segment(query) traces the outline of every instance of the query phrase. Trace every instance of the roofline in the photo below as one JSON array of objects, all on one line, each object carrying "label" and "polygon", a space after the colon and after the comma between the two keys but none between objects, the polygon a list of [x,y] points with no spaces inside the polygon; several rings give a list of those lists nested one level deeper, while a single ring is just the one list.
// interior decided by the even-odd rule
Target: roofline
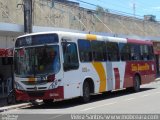
[{"label": "roofline", "polygon": [[[63,33],[68,34],[66,33],[71,34],[76,35],[74,34],[81,35],[79,34],[84,35],[88,33],[83,33],[73,32],[59,31],[45,31],[47,32],[42,32],[30,33],[23,35],[22,35],[16,38],[19,38],[29,36],[39,35],[46,34],[51,34],[55,33],[59,34]],[[98,34],[98,36],[99,36],[99,35]]]},{"label": "roofline", "polygon": [[115,37],[104,35],[100,35],[94,34],[90,33],[92,34],[88,33],[74,32],[58,31],[45,31],[47,32],[43,32],[31,33],[27,34],[17,37],[18,38],[30,36],[38,35],[47,34],[51,34],[55,33],[60,34],[66,34],[75,35],[73,36],[78,35],[88,35],[88,34],[92,35],[96,35],[98,37],[96,38],[101,37],[105,37],[102,39],[115,39],[119,40],[117,39],[126,40],[126,38]]},{"label": "roofline", "polygon": [[[128,43],[132,43],[143,44],[147,44],[151,45],[154,43],[152,41],[139,39],[131,39],[127,38],[113,37],[101,35],[91,34],[90,35],[95,35],[98,37],[96,38],[103,37],[102,40],[106,40],[116,42],[122,42],[126,41]],[[78,35],[89,35],[87,33],[81,33],[73,32],[59,31],[45,31],[47,32],[42,32],[32,33],[20,36],[18,38],[24,37],[37,35],[50,34],[56,33],[60,35],[61,34],[67,34],[75,36]]]},{"label": "roofline", "polygon": [[144,40],[132,39],[128,39],[127,37],[127,42],[130,43],[145,44],[150,45],[154,44],[153,43],[153,42],[148,40]]}]

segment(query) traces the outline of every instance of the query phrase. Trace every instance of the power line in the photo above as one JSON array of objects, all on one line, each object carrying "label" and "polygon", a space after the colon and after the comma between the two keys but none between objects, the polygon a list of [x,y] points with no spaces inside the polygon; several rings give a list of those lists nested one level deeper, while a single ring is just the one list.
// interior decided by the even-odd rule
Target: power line
[{"label": "power line", "polygon": [[[105,8],[101,6],[99,7],[101,7],[105,9],[108,9],[109,11],[110,12],[117,13],[121,15],[125,15],[134,16],[134,14],[121,11],[111,9]],[[80,2],[80,3],[84,3],[95,7],[98,7],[100,5],[97,5],[87,2],[80,0],[74,0]],[[137,15],[135,15],[136,17],[143,18],[143,16]]]},{"label": "power line", "polygon": [[[73,0],[79,2],[79,3],[84,3],[84,4],[87,4],[91,6],[93,6],[96,7],[99,6],[110,11],[109,12],[114,14],[115,13],[119,15],[124,15],[125,16],[127,15],[127,16],[135,17],[135,18],[140,18],[140,19],[143,19],[144,16],[142,16],[135,13],[135,11],[140,11],[141,13],[143,7],[141,7],[139,9],[136,9],[134,7],[132,7],[133,8],[133,13],[123,12],[123,11],[118,11],[119,10],[109,9],[109,8],[105,8],[99,5],[96,5],[92,3],[86,2],[82,0]],[[101,0],[97,0],[102,2]],[[72,0],[69,0],[69,1],[72,1]],[[137,7],[136,5],[135,7]],[[159,20],[156,20],[159,21]],[[140,10],[141,9],[141,11]],[[144,4],[143,4],[144,5]],[[124,7],[123,7],[124,8]],[[135,9],[135,10],[134,9]]]},{"label": "power line", "polygon": [[[123,7],[124,8],[127,10],[130,10],[130,8],[120,2],[118,2],[118,4],[109,3],[109,5],[117,6],[121,8]],[[101,0],[96,0],[104,4],[106,4],[106,0],[105,2]]]},{"label": "power line", "polygon": [[93,6],[97,7],[97,5],[90,3],[80,0],[76,0],[76,1],[87,4]]}]

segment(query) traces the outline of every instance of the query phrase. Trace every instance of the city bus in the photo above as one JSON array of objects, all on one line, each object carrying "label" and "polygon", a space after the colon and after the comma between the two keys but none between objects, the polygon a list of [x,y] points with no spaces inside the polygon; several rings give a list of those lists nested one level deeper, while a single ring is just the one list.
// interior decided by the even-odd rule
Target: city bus
[{"label": "city bus", "polygon": [[156,69],[154,57],[153,50],[152,42],[147,40],[138,40],[125,38],[121,38],[89,34],[68,32],[58,31],[48,32],[33,33],[25,35],[18,37],[15,43],[14,58],[14,72],[16,99],[19,100],[26,101],[40,99],[45,103],[50,103],[54,101],[61,100],[69,99],[73,98],[80,97],[81,101],[85,102],[89,102],[91,94],[96,94],[103,93],[107,91],[111,91],[123,89],[127,88],[132,89],[137,93],[140,89],[140,85],[152,82],[155,78],[156,74]]}]

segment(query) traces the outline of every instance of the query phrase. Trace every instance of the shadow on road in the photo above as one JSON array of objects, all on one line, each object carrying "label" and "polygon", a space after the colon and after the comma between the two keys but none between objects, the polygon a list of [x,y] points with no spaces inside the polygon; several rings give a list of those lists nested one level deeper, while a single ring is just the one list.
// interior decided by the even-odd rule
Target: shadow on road
[{"label": "shadow on road", "polygon": [[[34,106],[25,108],[21,108],[24,109],[61,109],[68,108],[76,106],[82,105],[82,104],[79,99],[80,98],[74,98],[76,99],[66,100],[62,101],[54,102],[53,103],[48,105],[44,104]],[[136,93],[135,93],[130,90],[126,89],[127,90],[122,90],[111,92],[107,92],[100,94],[91,96],[91,101],[89,103],[95,102],[107,99],[117,98],[120,97],[132,94],[138,94]],[[141,88],[139,92],[137,93],[145,92],[143,91],[148,91],[156,88]]]}]

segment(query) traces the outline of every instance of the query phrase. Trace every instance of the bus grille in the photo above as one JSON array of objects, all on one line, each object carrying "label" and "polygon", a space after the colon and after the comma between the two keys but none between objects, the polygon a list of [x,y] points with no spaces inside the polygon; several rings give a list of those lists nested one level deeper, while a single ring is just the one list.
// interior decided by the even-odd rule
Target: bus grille
[{"label": "bus grille", "polygon": [[27,91],[27,94],[31,97],[40,97],[44,96],[44,91]]},{"label": "bus grille", "polygon": [[41,81],[22,81],[23,84],[28,85],[42,85],[47,84],[47,81],[45,80]]}]

